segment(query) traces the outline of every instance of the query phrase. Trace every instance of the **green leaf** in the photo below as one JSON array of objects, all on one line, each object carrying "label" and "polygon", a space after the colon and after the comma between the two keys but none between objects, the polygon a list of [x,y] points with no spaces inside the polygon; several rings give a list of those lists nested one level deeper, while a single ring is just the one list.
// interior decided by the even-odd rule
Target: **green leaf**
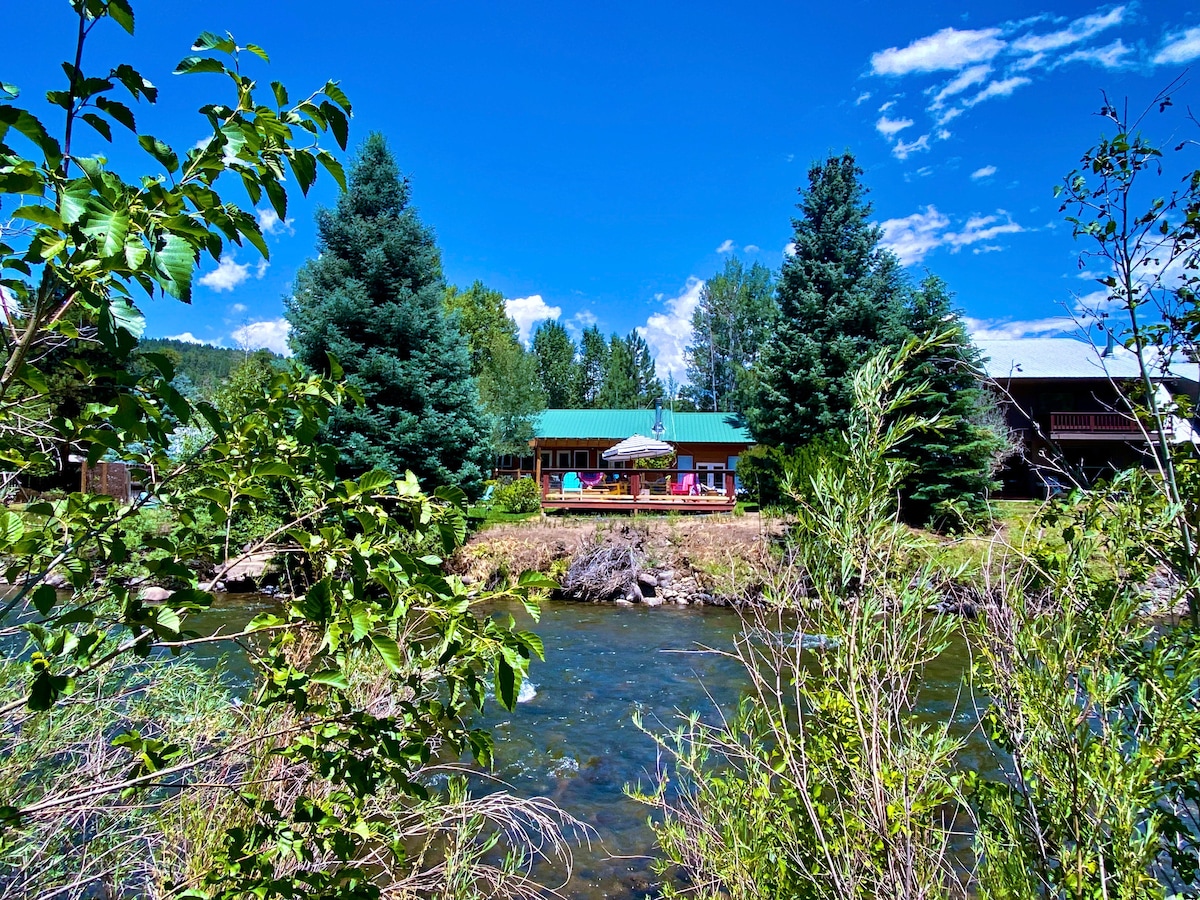
[{"label": "green leaf", "polygon": [[19,207],[11,213],[13,219],[24,219],[59,230],[63,229],[63,222],[54,209],[48,206],[28,204]]},{"label": "green leaf", "polygon": [[393,476],[387,472],[379,469],[375,469],[362,475],[357,483],[358,490],[363,493],[373,493],[386,486],[390,485],[394,480]]},{"label": "green leaf", "polygon": [[258,45],[249,42],[244,49],[245,49],[269,63],[270,59],[266,51]]},{"label": "green leaf", "polygon": [[127,64],[119,64],[111,73],[111,77],[115,78],[121,82],[127,90],[135,99],[143,95],[151,104],[156,101],[158,92],[157,88],[137,71]]},{"label": "green leaf", "polygon": [[310,680],[316,683],[326,685],[344,691],[350,690],[350,683],[344,673],[336,669],[331,669],[318,672],[310,676]]},{"label": "green leaf", "polygon": [[235,42],[231,36],[227,34],[224,38],[208,31],[204,31],[197,37],[192,46],[192,50],[215,50],[225,53],[234,53],[237,48]]},{"label": "green leaf", "polygon": [[59,195],[58,213],[61,221],[67,225],[76,223],[87,211],[89,202],[92,196],[92,188],[90,182],[85,178],[70,181]]},{"label": "green leaf", "polygon": [[50,167],[56,167],[62,158],[61,146],[52,138],[38,119],[26,111],[12,106],[0,105],[0,140],[10,128],[14,128],[39,147]]},{"label": "green leaf", "polygon": [[499,703],[507,710],[511,712],[515,709],[521,682],[521,674],[502,657],[497,657],[496,664],[496,697]]},{"label": "green leaf", "polygon": [[519,640],[534,654],[540,659],[544,661],[545,657],[544,652],[544,644],[540,636],[532,632],[524,631],[518,631],[513,634]]},{"label": "green leaf", "polygon": [[528,570],[521,573],[517,582],[517,586],[523,588],[554,590],[558,588],[559,584],[548,576],[534,570]]},{"label": "green leaf", "polygon": [[352,110],[351,105],[346,94],[341,89],[338,81],[329,80],[325,85],[322,92],[341,107],[347,115],[352,115]]},{"label": "green leaf", "polygon": [[10,546],[20,540],[25,532],[24,522],[19,514],[7,509],[0,509],[0,543]]},{"label": "green leaf", "polygon": [[370,639],[380,657],[391,672],[399,674],[403,671],[401,654],[397,642],[389,636],[378,633],[371,633]]},{"label": "green leaf", "polygon": [[167,234],[163,239],[161,249],[156,250],[153,255],[160,284],[167,293],[185,302],[191,302],[191,283],[195,261],[194,252],[189,242],[175,234]]},{"label": "green leaf", "polygon": [[120,102],[103,97],[99,97],[95,100],[97,108],[104,112],[112,118],[136,134],[137,130],[133,113],[127,106]]},{"label": "green leaf", "polygon": [[110,17],[130,35],[134,35],[134,14],[128,0],[109,0],[107,7]]},{"label": "green leaf", "polygon": [[174,173],[179,168],[178,156],[168,144],[150,135],[139,135],[138,144],[170,173]]},{"label": "green leaf", "polygon": [[289,97],[286,88],[281,82],[273,81],[271,86],[277,105],[282,108],[287,106],[289,102]]},{"label": "green leaf", "polygon": [[112,134],[111,129],[107,121],[94,113],[89,113],[82,114],[81,118],[102,136],[108,142],[112,142]]},{"label": "green leaf", "polygon": [[36,589],[32,595],[31,602],[40,615],[44,617],[48,616],[55,606],[57,602],[57,592],[51,585],[43,584]]},{"label": "green leaf", "polygon": [[123,298],[119,298],[110,302],[109,311],[116,327],[130,334],[135,338],[140,338],[146,329],[146,321],[144,315],[134,306]]},{"label": "green leaf", "polygon": [[210,73],[220,74],[226,71],[225,66],[218,60],[208,57],[193,56],[185,58],[178,63],[173,73],[179,75],[187,74]]},{"label": "green leaf", "polygon": [[299,150],[288,155],[287,159],[293,173],[301,189],[302,193],[306,195],[314,182],[316,177],[316,162],[312,154],[307,151]]}]

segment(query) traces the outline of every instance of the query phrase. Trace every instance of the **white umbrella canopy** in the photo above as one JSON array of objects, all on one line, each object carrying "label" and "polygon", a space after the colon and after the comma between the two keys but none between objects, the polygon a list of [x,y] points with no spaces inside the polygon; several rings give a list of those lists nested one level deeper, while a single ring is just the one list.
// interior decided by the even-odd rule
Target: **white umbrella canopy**
[{"label": "white umbrella canopy", "polygon": [[636,434],[612,447],[602,453],[603,458],[608,461],[624,461],[665,456],[674,452],[674,447],[665,442]]}]

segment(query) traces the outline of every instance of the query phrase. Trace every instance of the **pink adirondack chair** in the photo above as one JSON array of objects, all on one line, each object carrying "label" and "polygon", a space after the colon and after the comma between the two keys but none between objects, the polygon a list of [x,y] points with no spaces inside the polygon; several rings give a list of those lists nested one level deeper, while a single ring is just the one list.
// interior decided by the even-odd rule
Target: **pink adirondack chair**
[{"label": "pink adirondack chair", "polygon": [[695,473],[689,473],[682,476],[679,482],[672,482],[670,486],[670,493],[673,495],[692,495],[697,493],[696,477]]}]

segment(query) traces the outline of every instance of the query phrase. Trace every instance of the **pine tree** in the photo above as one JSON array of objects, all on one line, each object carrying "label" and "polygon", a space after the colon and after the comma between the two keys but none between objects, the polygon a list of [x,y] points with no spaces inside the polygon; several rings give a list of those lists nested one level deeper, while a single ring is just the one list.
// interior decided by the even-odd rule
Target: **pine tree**
[{"label": "pine tree", "polygon": [[583,331],[581,338],[579,361],[575,371],[576,377],[572,397],[572,406],[576,408],[597,408],[609,360],[609,345],[597,326],[593,325]]},{"label": "pine tree", "polygon": [[870,222],[871,209],[859,180],[861,172],[849,151],[811,167],[799,207],[802,215],[793,221],[795,252],[784,262],[778,289],[780,324],[762,351],[755,396],[746,413],[756,441],[792,449],[817,436],[844,427],[850,403],[852,375],[869,355],[885,344],[898,343],[906,334],[903,305],[904,279],[893,256],[879,247],[880,230]]},{"label": "pine tree", "polygon": [[563,326],[553,320],[546,320],[537,327],[532,340],[532,350],[536,359],[538,372],[547,405],[551,408],[566,408],[570,406],[576,379],[576,346]]},{"label": "pine tree", "polygon": [[428,486],[454,482],[472,494],[480,488],[489,459],[486,420],[480,406],[465,342],[444,311],[441,261],[433,236],[410,205],[410,184],[400,173],[382,135],[370,135],[351,169],[349,188],[333,209],[318,212],[318,255],[300,271],[286,313],[292,327],[290,339],[298,360],[315,371],[329,372],[328,353],[336,357],[350,381],[362,392],[364,404],[339,411],[327,425],[328,437],[340,450],[339,474],[352,477],[376,466],[398,474],[409,468]]},{"label": "pine tree", "polygon": [[901,448],[901,454],[913,467],[901,487],[901,513],[910,524],[954,528],[971,523],[986,515],[988,494],[999,486],[993,476],[997,455],[1005,448],[1005,440],[990,423],[999,420],[994,411],[995,401],[983,386],[979,352],[968,336],[959,311],[952,306],[952,296],[943,280],[930,273],[911,295],[906,318],[909,329],[920,338],[944,332],[947,339],[924,353],[914,354],[909,381],[928,385],[915,402],[906,407],[905,414],[939,419],[937,427],[915,433]]},{"label": "pine tree", "polygon": [[608,364],[598,400],[598,407],[612,409],[632,409],[645,408],[664,393],[662,384],[657,377],[654,360],[644,339],[634,330],[623,339],[613,334],[610,340]]},{"label": "pine tree", "polygon": [[743,393],[747,373],[757,361],[761,349],[775,329],[777,315],[772,274],[768,268],[756,262],[747,270],[737,257],[729,257],[723,270],[705,283],[692,319],[692,341],[686,351],[688,385],[685,393],[698,409],[709,411],[741,411],[745,400]]}]

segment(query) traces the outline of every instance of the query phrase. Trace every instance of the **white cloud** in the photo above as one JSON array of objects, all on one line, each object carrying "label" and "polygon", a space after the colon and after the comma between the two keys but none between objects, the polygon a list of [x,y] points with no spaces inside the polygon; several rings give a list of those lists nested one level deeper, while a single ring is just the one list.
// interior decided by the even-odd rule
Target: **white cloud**
[{"label": "white cloud", "polygon": [[1118,39],[1105,47],[1082,49],[1073,52],[1063,57],[1063,63],[1076,62],[1083,62],[1096,64],[1108,69],[1117,68],[1125,64],[1126,58],[1132,49],[1124,44],[1122,39]]},{"label": "white cloud", "polygon": [[898,256],[902,263],[909,265],[921,262],[927,253],[940,246],[943,242],[942,235],[950,224],[949,218],[938,212],[934,206],[928,206],[923,213],[915,213],[907,217],[886,220],[880,224],[882,235],[881,244]]},{"label": "white cloud", "polygon": [[565,321],[564,325],[574,338],[578,338],[584,330],[598,323],[598,317],[589,310],[581,310]]},{"label": "white cloud", "polygon": [[944,104],[945,100],[985,81],[992,71],[991,65],[981,64],[966,69],[949,82],[937,93],[932,102],[931,109],[940,109]]},{"label": "white cloud", "polygon": [[669,374],[679,381],[685,380],[685,350],[692,337],[692,318],[705,282],[691,275],[679,295],[666,301],[666,312],[649,315],[646,325],[637,328],[638,333],[645,339],[655,357],[657,373],[664,381]]},{"label": "white cloud", "polygon": [[976,180],[990,177],[996,173],[997,169],[994,165],[988,165],[978,169],[971,173],[970,178]]},{"label": "white cloud", "polygon": [[246,324],[232,331],[231,337],[238,346],[248,349],[264,348],[285,356],[291,356],[291,350],[286,342],[291,325],[284,319],[279,319],[260,321]]},{"label": "white cloud", "polygon": [[862,92],[856,100],[854,105],[858,106],[867,101],[872,97],[872,93],[868,91]]},{"label": "white cloud", "polygon": [[891,119],[886,116],[881,116],[877,122],[875,127],[878,132],[886,137],[891,137],[914,124],[913,120],[908,118],[900,119]]},{"label": "white cloud", "polygon": [[907,143],[898,140],[892,148],[892,152],[895,157],[902,160],[906,159],[911,153],[921,151],[928,151],[930,134],[925,134],[914,140]]},{"label": "white cloud", "polygon": [[1045,53],[1037,53],[1030,56],[1024,57],[1012,63],[1010,67],[1011,71],[1029,71],[1040,67],[1047,62],[1049,56]]},{"label": "white cloud", "polygon": [[942,113],[937,117],[936,122],[937,126],[942,126],[962,115],[964,111],[963,108],[955,107],[947,110]]},{"label": "white cloud", "polygon": [[783,249],[783,253],[784,257],[790,257],[796,255],[796,246],[795,242],[788,242]]},{"label": "white cloud", "polygon": [[893,99],[886,102],[879,107],[878,110],[879,113],[886,113],[887,111],[895,106],[897,101]]},{"label": "white cloud", "polygon": [[505,300],[506,312],[518,326],[519,338],[523,344],[528,345],[533,328],[536,323],[548,319],[558,320],[562,313],[562,308],[557,306],[548,306],[540,295],[532,295],[528,297],[509,299]]},{"label": "white cloud", "polygon": [[761,248],[757,245],[753,244],[748,244],[743,248],[743,252],[749,254],[756,253],[760,252]]},{"label": "white cloud", "polygon": [[732,252],[734,248],[734,243],[732,239],[726,239],[721,245],[716,248],[715,253],[722,254]]},{"label": "white cloud", "polygon": [[971,336],[978,340],[1016,339],[1049,336],[1077,332],[1080,323],[1068,316],[1057,316],[1038,319],[1008,321],[1000,319],[978,319],[964,316],[964,323]]},{"label": "white cloud", "polygon": [[255,209],[256,216],[260,229],[264,234],[273,235],[279,232],[284,232],[290,235],[294,235],[294,219],[282,220],[272,207]]},{"label": "white cloud", "polygon": [[1073,20],[1065,29],[1041,35],[1027,35],[1014,40],[1011,45],[1012,51],[1023,54],[1037,53],[1059,49],[1078,43],[1122,22],[1127,7],[1119,6],[1103,14],[1093,14]]},{"label": "white cloud", "polygon": [[877,75],[903,75],[915,72],[930,72],[944,70],[957,70],[971,64],[991,60],[1005,48],[1005,42],[999,39],[1000,29],[960,30],[948,27],[932,35],[916,40],[904,48],[893,47],[873,54],[871,60],[873,73]]},{"label": "white cloud", "polygon": [[1004,210],[998,210],[996,215],[971,217],[960,230],[952,230],[949,218],[930,205],[920,212],[905,217],[886,220],[880,224],[882,235],[881,244],[896,254],[905,266],[920,263],[928,253],[940,247],[949,247],[953,253],[972,245],[992,241],[1000,235],[1025,232],[1025,228],[1012,220]]},{"label": "white cloud", "polygon": [[943,128],[939,128],[936,132],[936,138],[939,140],[948,140],[951,136],[951,132],[947,129]]},{"label": "white cloud", "polygon": [[250,277],[250,264],[238,264],[231,255],[222,257],[216,269],[198,278],[199,284],[218,292],[225,291],[231,291]]},{"label": "white cloud", "polygon": [[172,340],[192,344],[204,344],[208,342],[196,337],[193,333],[189,331],[176,335],[170,335],[166,336],[166,340]]},{"label": "white cloud", "polygon": [[1195,27],[1169,35],[1164,42],[1162,47],[1152,60],[1156,64],[1182,64],[1200,57],[1200,27]]},{"label": "white cloud", "polygon": [[965,101],[965,105],[971,107],[991,98],[1011,95],[1017,88],[1031,83],[1031,79],[1023,76],[1015,76],[989,83],[982,91]]},{"label": "white cloud", "polygon": [[978,255],[996,252],[1001,252],[1004,248],[1000,245],[988,244],[973,249],[973,254]]}]

